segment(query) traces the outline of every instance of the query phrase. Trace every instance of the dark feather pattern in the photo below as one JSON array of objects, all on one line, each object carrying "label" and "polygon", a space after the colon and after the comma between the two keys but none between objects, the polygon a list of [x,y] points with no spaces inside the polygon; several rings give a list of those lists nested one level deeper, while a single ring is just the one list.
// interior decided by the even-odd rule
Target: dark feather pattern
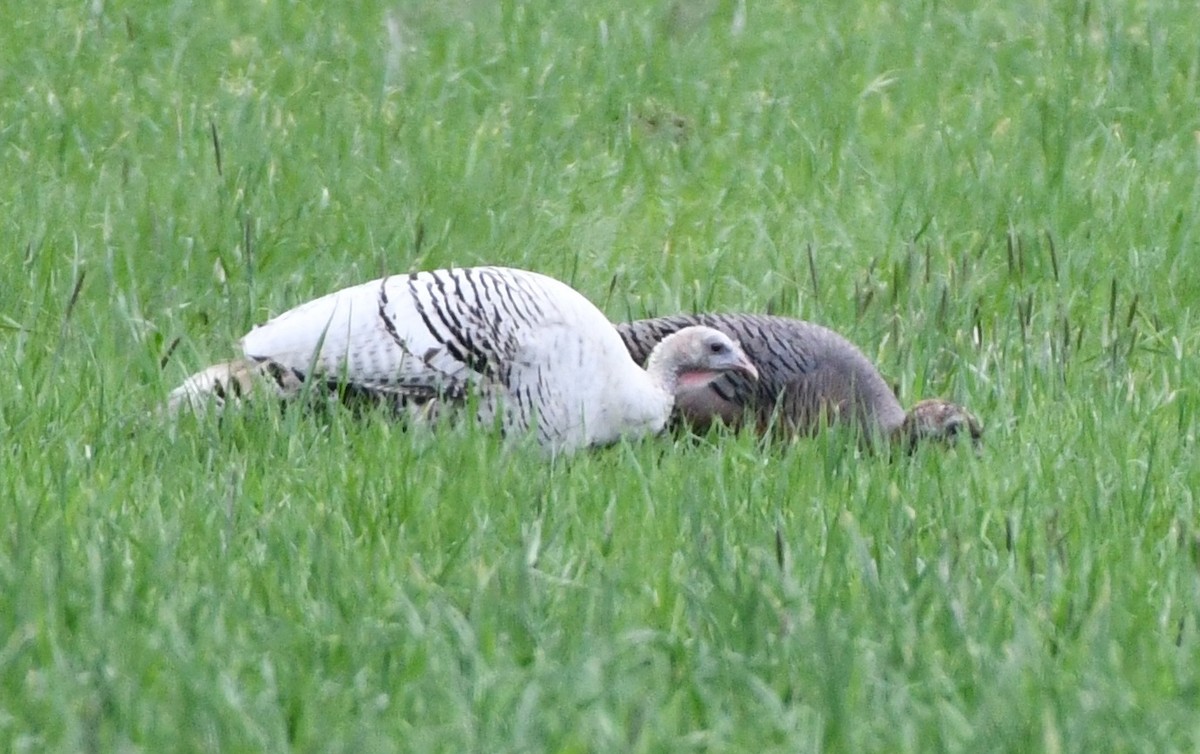
[{"label": "dark feather pattern", "polygon": [[829,422],[842,422],[858,426],[868,436],[882,435],[907,442],[927,438],[950,439],[963,432],[977,441],[982,434],[978,420],[961,406],[936,399],[921,402],[915,415],[908,414],[874,365],[856,345],[829,328],[798,319],[764,315],[735,313],[676,315],[619,324],[617,329],[632,357],[640,363],[661,339],[684,327],[700,324],[719,330],[738,341],[759,372],[757,383],[729,373],[707,386],[676,397],[676,417],[701,431],[717,419],[737,428],[749,422],[760,432],[771,430],[787,435],[810,434]]}]

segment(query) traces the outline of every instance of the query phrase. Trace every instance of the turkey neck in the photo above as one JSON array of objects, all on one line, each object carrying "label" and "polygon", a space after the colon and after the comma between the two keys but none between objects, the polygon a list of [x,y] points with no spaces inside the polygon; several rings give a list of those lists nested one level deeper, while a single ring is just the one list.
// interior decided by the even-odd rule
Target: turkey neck
[{"label": "turkey neck", "polygon": [[683,371],[676,334],[672,334],[661,341],[652,349],[646,363],[645,370],[651,379],[652,383],[666,395],[673,400],[679,387],[680,376]]}]

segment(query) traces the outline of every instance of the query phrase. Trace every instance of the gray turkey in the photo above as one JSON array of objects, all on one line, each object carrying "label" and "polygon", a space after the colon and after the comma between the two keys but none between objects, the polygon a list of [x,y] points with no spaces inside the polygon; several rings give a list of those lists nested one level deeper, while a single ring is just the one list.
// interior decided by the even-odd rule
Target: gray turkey
[{"label": "gray turkey", "polygon": [[700,314],[670,316],[618,324],[617,329],[634,359],[641,361],[665,338],[686,327],[700,325],[716,328],[738,341],[758,370],[758,379],[752,382],[732,373],[703,384],[683,386],[676,394],[676,411],[687,424],[701,431],[718,419],[735,428],[750,420],[760,432],[771,429],[788,434],[810,434],[827,422],[843,422],[858,425],[867,437],[879,435],[908,447],[923,439],[952,440],[964,434],[977,444],[983,434],[979,421],[962,406],[939,399],[925,399],[906,412],[885,380],[861,350],[833,330],[805,321],[783,317],[748,314]]},{"label": "gray turkey", "polygon": [[222,402],[262,390],[283,398],[299,395],[311,375],[314,386],[339,388],[406,407],[460,405],[474,394],[477,418],[482,424],[498,420],[505,434],[535,432],[540,445],[551,451],[567,451],[663,430],[670,416],[676,392],[734,372],[753,382],[757,372],[738,345],[722,332],[706,327],[687,327],[650,350],[635,364],[609,320],[581,294],[560,281],[532,272],[498,267],[450,269],[387,277],[332,293],[287,311],[248,333],[240,342],[244,358],[216,365],[192,375],[169,395],[168,409]]}]

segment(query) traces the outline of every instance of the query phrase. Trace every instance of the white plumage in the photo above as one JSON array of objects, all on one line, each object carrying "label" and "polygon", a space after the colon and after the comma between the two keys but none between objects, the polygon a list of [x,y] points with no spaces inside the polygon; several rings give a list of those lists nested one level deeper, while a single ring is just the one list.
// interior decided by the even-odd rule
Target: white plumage
[{"label": "white plumage", "polygon": [[666,425],[681,375],[711,380],[727,370],[755,376],[755,369],[731,338],[708,327],[687,328],[674,338],[667,338],[651,353],[645,370],[633,361],[611,322],[583,296],[559,280],[531,272],[496,266],[441,270],[389,277],[337,291],[287,311],[247,334],[240,343],[246,360],[216,365],[192,376],[168,398],[171,408],[250,392],[256,382],[269,384],[279,396],[295,394],[311,375],[323,383],[344,385],[373,395],[457,403],[476,392],[477,418],[486,423],[498,418],[505,433],[536,432],[539,442],[550,450],[565,451],[659,431]]}]

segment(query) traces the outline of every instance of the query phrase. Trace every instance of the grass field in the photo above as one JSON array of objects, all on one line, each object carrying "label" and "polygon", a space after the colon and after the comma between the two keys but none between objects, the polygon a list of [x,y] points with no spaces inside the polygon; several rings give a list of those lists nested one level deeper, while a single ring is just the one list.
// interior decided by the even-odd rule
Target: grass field
[{"label": "grass field", "polygon": [[[662,2],[216,3],[99,1],[9,4],[0,33],[0,374],[0,751],[31,751],[704,751],[1196,751],[1200,742],[1200,468],[1196,460],[1200,320],[1200,16],[1188,1],[795,3],[786,0]],[[751,436],[644,440],[553,463],[470,427],[410,434],[378,417],[308,416],[267,406],[167,423],[150,412],[188,371],[225,356],[248,327],[307,298],[378,274],[476,262],[530,267],[570,281],[615,319],[688,310],[774,311],[828,323],[862,345],[909,401],[940,394],[972,406],[988,427],[983,454],[927,449],[897,461],[862,454],[845,432],[765,448]]]}]

